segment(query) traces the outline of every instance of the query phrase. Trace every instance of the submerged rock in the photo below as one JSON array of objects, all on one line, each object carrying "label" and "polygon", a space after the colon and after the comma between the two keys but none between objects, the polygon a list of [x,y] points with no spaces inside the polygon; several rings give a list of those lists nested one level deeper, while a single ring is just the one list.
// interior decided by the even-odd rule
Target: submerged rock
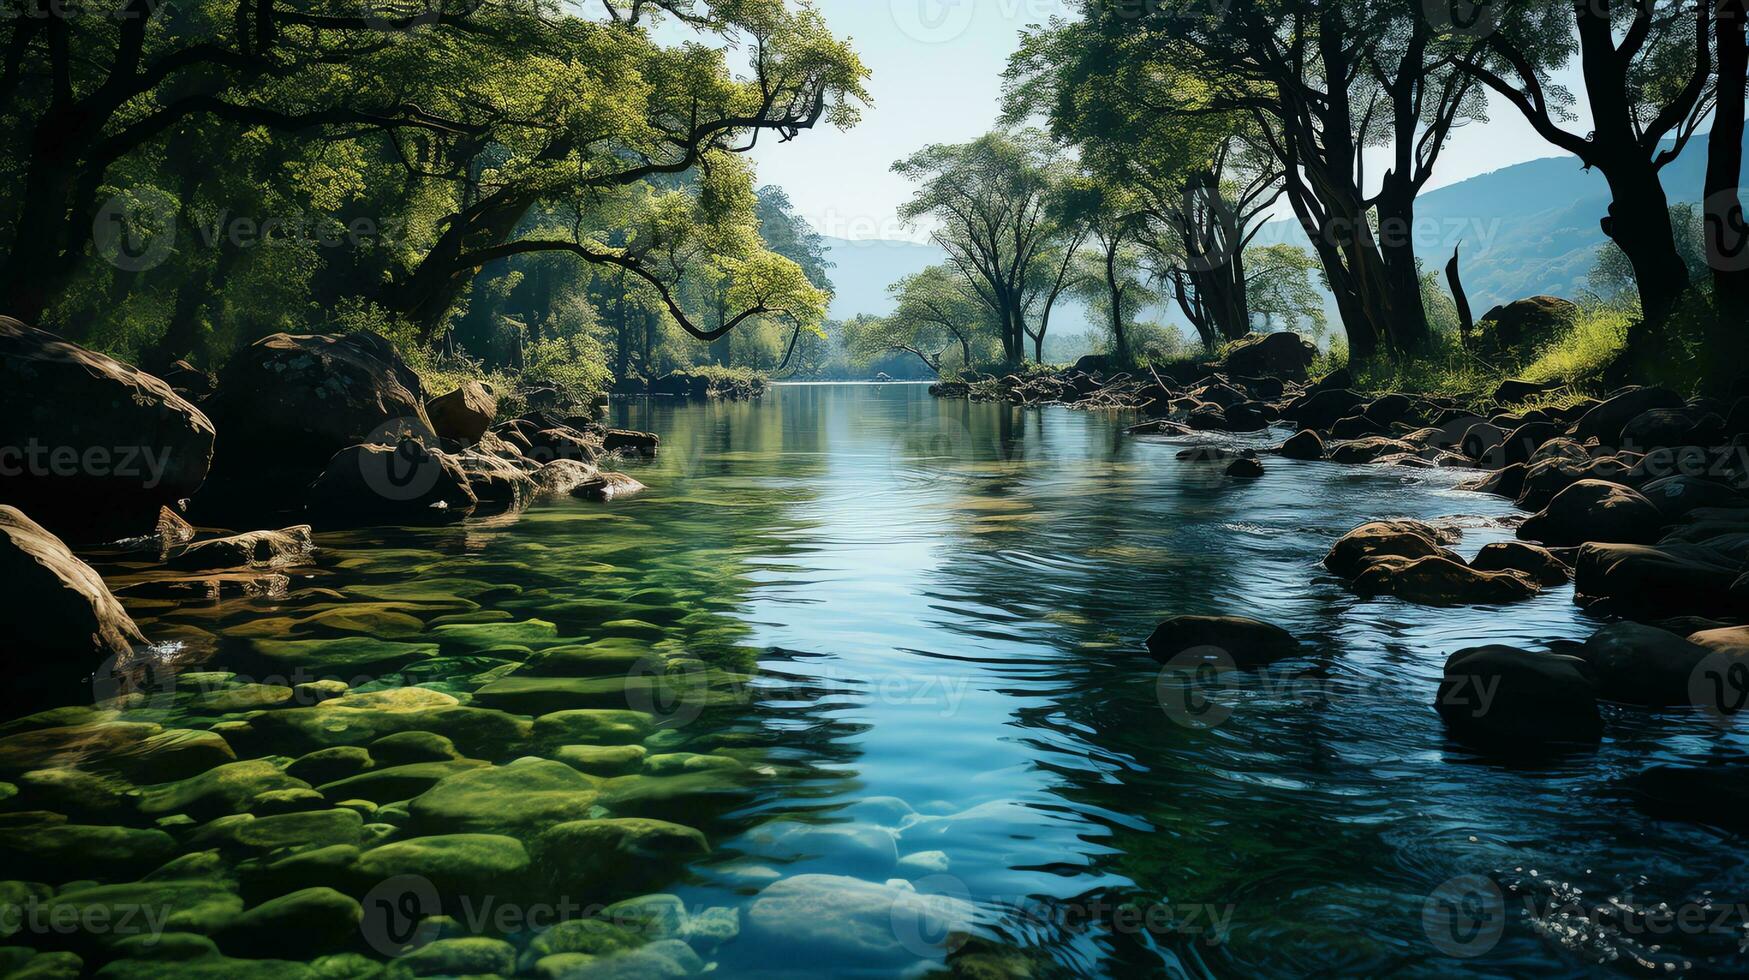
[{"label": "submerged rock", "polygon": [[1480,571],[1450,557],[1435,555],[1416,558],[1379,558],[1369,562],[1353,582],[1355,592],[1364,595],[1388,595],[1421,605],[1448,606],[1452,605],[1506,603],[1528,599],[1540,591],[1537,582],[1531,576],[1519,571]]},{"label": "submerged rock", "polygon": [[1582,646],[1582,655],[1598,683],[1601,696],[1609,700],[1638,705],[1655,706],[1689,705],[1693,703],[1700,668],[1712,651],[1673,633],[1632,622],[1619,622],[1600,629]]},{"label": "submerged rock", "polygon": [[689,862],[709,855],[711,848],[699,829],[659,820],[630,818],[582,820],[557,824],[541,832],[530,848],[537,867],[553,882],[570,887],[582,886],[605,890],[622,891],[654,887],[668,881]]},{"label": "submerged rock", "polygon": [[946,894],[922,894],[897,884],[880,884],[837,875],[807,874],[783,879],[765,888],[746,911],[746,933],[754,941],[796,951],[810,961],[831,962],[844,968],[880,966],[891,969],[945,956],[953,936],[969,929],[975,919],[971,902]]},{"label": "submerged rock", "polygon": [[213,937],[219,946],[228,953],[252,957],[271,957],[304,958],[312,954],[342,950],[356,944],[364,911],[357,901],[328,887],[311,887],[272,899],[245,911],[230,922]]},{"label": "submerged rock", "polygon": [[531,833],[552,825],[587,817],[597,800],[597,781],[560,762],[526,757],[508,765],[461,772],[444,779],[408,803],[414,826],[427,832],[457,833],[482,832]]},{"label": "submerged rock", "polygon": [[1577,658],[1495,645],[1459,650],[1447,660],[1435,707],[1454,735],[1490,748],[1512,753],[1540,743],[1595,743],[1600,739],[1602,728],[1594,687]]},{"label": "submerged rock", "polygon": [[440,893],[476,895],[515,893],[522,885],[530,866],[529,856],[523,844],[514,837],[485,834],[456,834],[416,838],[388,843],[368,850],[360,857],[355,869],[355,878],[366,890],[387,879],[400,875],[416,875],[429,879]]},{"label": "submerged rock", "polygon": [[1354,579],[1373,562],[1387,558],[1412,559],[1427,557],[1442,557],[1461,563],[1461,558],[1441,545],[1440,532],[1425,523],[1409,520],[1386,520],[1364,524],[1347,533],[1332,546],[1323,563],[1330,571],[1345,579]]},{"label": "submerged rock", "polygon": [[1174,617],[1159,624],[1146,642],[1150,653],[1160,663],[1172,663],[1183,657],[1204,654],[1217,659],[1223,655],[1239,666],[1253,666],[1271,663],[1300,652],[1300,642],[1286,631],[1274,625],[1240,617],[1187,615]]},{"label": "submerged rock", "polygon": [[299,525],[279,530],[258,531],[192,543],[166,562],[167,567],[184,571],[208,571],[239,568],[273,568],[304,563],[315,549],[310,525]]},{"label": "submerged rock", "polygon": [[404,439],[395,445],[355,445],[339,451],[310,489],[310,508],[326,525],[347,526],[378,523],[393,524],[426,524],[454,522],[467,516],[479,504],[468,476],[454,457],[430,450],[416,440]]}]

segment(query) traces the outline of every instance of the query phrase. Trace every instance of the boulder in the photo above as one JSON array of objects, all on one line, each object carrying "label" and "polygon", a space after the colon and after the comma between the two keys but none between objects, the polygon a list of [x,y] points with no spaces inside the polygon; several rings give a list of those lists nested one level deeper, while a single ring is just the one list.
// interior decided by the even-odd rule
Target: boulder
[{"label": "boulder", "polygon": [[1547,653],[1536,653],[1498,644],[1456,651],[1447,661],[1437,696],[1436,710],[1455,736],[1493,750],[1517,752],[1536,745],[1569,743],[1594,744],[1601,738],[1602,725],[1597,706],[1595,688],[1577,658]]},{"label": "boulder", "polygon": [[1673,633],[1632,622],[1618,622],[1600,629],[1582,645],[1582,655],[1598,685],[1600,696],[1609,700],[1638,705],[1655,706],[1689,705],[1693,701],[1691,696],[1698,670],[1711,651]]},{"label": "boulder", "polygon": [[1328,450],[1328,458],[1333,462],[1348,465],[1364,464],[1376,462],[1385,457],[1398,454],[1419,455],[1421,448],[1401,440],[1375,436],[1340,443]]},{"label": "boulder", "polygon": [[1354,580],[1353,587],[1360,595],[1388,595],[1419,605],[1448,606],[1471,604],[1507,603],[1530,598],[1540,590],[1536,580],[1520,571],[1479,571],[1451,557],[1435,555],[1417,558],[1380,558],[1369,563]]},{"label": "boulder", "polygon": [[58,535],[78,543],[152,533],[161,508],[193,495],[207,477],[213,458],[215,427],[205,414],[156,377],[8,317],[0,316],[0,502],[15,505]]},{"label": "boulder", "polygon": [[943,960],[958,935],[971,930],[976,911],[970,902],[947,893],[926,894],[901,882],[881,884],[839,875],[805,874],[785,878],[766,887],[746,910],[746,930],[752,941],[763,948],[784,949],[803,962],[831,963],[838,972],[902,973],[921,961]]},{"label": "boulder", "polygon": [[1493,398],[1496,403],[1504,405],[1520,402],[1559,389],[1563,384],[1557,381],[1545,382],[1535,382],[1519,379],[1509,379],[1502,382],[1493,393]]},{"label": "boulder", "polygon": [[426,402],[426,410],[436,434],[442,438],[456,440],[468,445],[477,444],[490,429],[498,409],[496,398],[485,385],[476,380],[468,380],[452,391]]},{"label": "boulder", "polygon": [[1495,352],[1525,352],[1553,338],[1576,321],[1580,312],[1578,306],[1571,301],[1550,295],[1537,295],[1492,308],[1478,322],[1478,342]]},{"label": "boulder", "polygon": [[601,471],[596,480],[579,485],[571,491],[571,495],[578,498],[605,501],[634,495],[648,488],[629,475],[616,472]]},{"label": "boulder", "polygon": [[429,879],[440,894],[490,895],[516,891],[529,869],[529,856],[523,844],[514,838],[487,834],[454,834],[396,841],[366,851],[359,859],[354,871],[356,880],[364,892],[387,879],[400,875],[416,875]]},{"label": "boulder", "polygon": [[1682,408],[1685,404],[1679,395],[1667,389],[1658,387],[1629,388],[1605,400],[1586,412],[1575,425],[1575,435],[1582,442],[1595,437],[1605,447],[1619,447],[1624,426],[1649,410]]},{"label": "boulder", "polygon": [[600,473],[594,465],[576,460],[561,459],[550,462],[533,474],[538,496],[551,496],[568,495],[581,486],[601,481]]},{"label": "boulder", "polygon": [[486,512],[517,511],[531,503],[538,493],[538,487],[532,475],[501,457],[470,450],[457,455],[455,459],[468,480],[469,487],[478,501],[479,509]]},{"label": "boulder", "polygon": [[1641,808],[1654,817],[1720,828],[1740,835],[1749,832],[1749,767],[1741,764],[1718,764],[1703,766],[1654,766],[1630,778],[1626,784],[1630,795]]},{"label": "boulder", "polygon": [[1485,545],[1470,564],[1471,568],[1482,572],[1517,571],[1529,576],[1540,585],[1549,586],[1566,584],[1572,575],[1569,567],[1545,548],[1521,542],[1497,542]]},{"label": "boulder", "polygon": [[1461,563],[1461,558],[1441,545],[1439,533],[1430,526],[1418,521],[1393,520],[1366,523],[1347,533],[1334,544],[1324,559],[1324,564],[1329,570],[1345,579],[1353,579],[1372,563],[1386,558],[1415,559],[1426,557],[1441,557]]},{"label": "boulder", "polygon": [[1539,510],[1547,506],[1559,492],[1582,480],[1599,480],[1626,485],[1625,481],[1632,479],[1632,467],[1611,456],[1575,460],[1564,456],[1542,459],[1521,470],[1520,488],[1516,498],[1519,504],[1528,509]]},{"label": "boulder", "polygon": [[337,452],[310,490],[310,509],[325,525],[346,527],[376,524],[423,524],[446,523],[466,517],[478,504],[468,476],[454,456],[430,450],[414,439],[403,439],[396,445],[356,445]]},{"label": "boulder", "polygon": [[449,776],[407,804],[415,826],[430,832],[449,833],[505,832],[515,836],[589,816],[597,798],[597,781],[558,761],[526,758],[505,766],[470,770]]},{"label": "boulder", "polygon": [[1299,641],[1286,631],[1275,625],[1241,617],[1194,615],[1172,617],[1160,623],[1148,638],[1146,644],[1152,656],[1161,663],[1173,663],[1188,655],[1200,660],[1225,656],[1234,664],[1242,667],[1263,665],[1294,655],[1300,651]]},{"label": "boulder", "polygon": [[1383,435],[1391,431],[1391,427],[1377,423],[1362,415],[1355,415],[1339,419],[1329,427],[1329,432],[1332,438],[1338,440],[1352,440]]},{"label": "boulder", "polygon": [[1264,467],[1259,461],[1249,458],[1239,458],[1231,463],[1225,471],[1226,475],[1235,479],[1248,480],[1261,478],[1264,474]]},{"label": "boulder", "polygon": [[1326,430],[1340,419],[1354,414],[1366,401],[1365,397],[1348,388],[1333,388],[1319,391],[1290,405],[1284,412],[1287,417],[1295,420],[1304,428]]},{"label": "boulder", "polygon": [[1559,434],[1560,427],[1551,422],[1525,422],[1507,433],[1497,451],[1490,451],[1479,462],[1492,467],[1510,465],[1516,463],[1527,463],[1532,455],[1545,443]]},{"label": "boulder", "polygon": [[96,572],[73,554],[61,540],[13,507],[0,504],[0,578],[6,585],[0,592],[0,626],[8,638],[11,656],[7,657],[8,682],[0,699],[10,716],[30,704],[89,702],[91,690],[82,679],[107,663],[124,671],[147,642],[136,625]]},{"label": "boulder", "polygon": [[1387,430],[1394,424],[1408,420],[1416,409],[1416,402],[1406,394],[1392,393],[1380,397],[1369,403],[1359,414],[1382,430]]},{"label": "boulder", "polygon": [[1317,356],[1317,347],[1291,331],[1250,335],[1228,346],[1223,359],[1224,371],[1242,375],[1280,378],[1285,380],[1304,381],[1311,366]]},{"label": "boulder", "polygon": [[703,834],[697,829],[660,820],[633,818],[581,820],[557,824],[540,833],[529,848],[536,867],[565,887],[621,891],[639,891],[669,882],[688,862],[708,856],[711,850]]},{"label": "boulder", "polygon": [[1283,443],[1279,453],[1286,459],[1308,461],[1323,460],[1325,453],[1324,443],[1316,432],[1310,429],[1304,429]]},{"label": "boulder", "polygon": [[1618,614],[1640,613],[1667,616],[1678,614],[1732,614],[1747,605],[1733,594],[1733,585],[1744,572],[1744,562],[1703,546],[1677,543],[1654,546],[1592,543],[1580,548],[1574,565],[1577,601],[1588,606],[1607,601],[1609,610]]},{"label": "boulder", "polygon": [[1640,491],[1670,522],[1680,520],[1697,508],[1716,508],[1733,509],[1749,507],[1749,500],[1736,490],[1719,482],[1689,475],[1677,475],[1655,480],[1640,487]]},{"label": "boulder", "polygon": [[1580,545],[1588,542],[1644,544],[1655,542],[1661,535],[1665,519],[1649,500],[1633,489],[1616,483],[1590,479],[1576,482],[1557,493],[1545,509],[1528,519],[1516,532],[1520,539],[1558,546]]},{"label": "boulder", "polygon": [[1650,409],[1636,416],[1625,424],[1620,431],[1619,444],[1621,448],[1643,453],[1656,449],[1688,445],[1697,420],[1687,407]]},{"label": "boulder", "polygon": [[1523,491],[1528,469],[1522,464],[1515,464],[1495,471],[1477,480],[1463,484],[1458,489],[1474,492],[1488,493],[1514,499],[1518,499]]},{"label": "boulder", "polygon": [[1459,443],[1460,450],[1470,459],[1481,461],[1505,441],[1506,431],[1491,422],[1477,422],[1469,427],[1464,433]]},{"label": "boulder", "polygon": [[367,330],[343,335],[271,335],[233,354],[221,374],[219,389],[207,406],[220,430],[213,489],[219,503],[256,507],[299,503],[304,487],[347,447],[395,441],[403,435],[432,440],[436,435],[425,409],[426,396],[420,377],[402,360],[388,340]]},{"label": "boulder", "polygon": [[602,447],[605,452],[648,457],[653,457],[657,454],[660,442],[659,436],[651,433],[619,429],[609,429],[602,435]]},{"label": "boulder", "polygon": [[311,887],[274,898],[247,910],[225,925],[213,938],[224,952],[252,958],[308,959],[314,954],[344,950],[356,944],[364,911],[357,901],[328,887]]}]

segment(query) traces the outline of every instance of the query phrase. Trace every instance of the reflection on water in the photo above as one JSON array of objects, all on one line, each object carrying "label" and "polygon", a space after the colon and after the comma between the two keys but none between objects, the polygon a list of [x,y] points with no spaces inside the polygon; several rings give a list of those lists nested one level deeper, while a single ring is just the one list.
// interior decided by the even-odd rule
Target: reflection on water
[{"label": "reflection on water", "polygon": [[[496,670],[557,637],[647,636],[681,658],[748,673],[737,698],[671,725],[673,747],[735,756],[754,774],[662,812],[706,831],[714,850],[671,889],[690,906],[742,908],[742,934],[716,953],[721,975],[892,973],[929,956],[960,917],[975,920],[954,962],[987,970],[1174,975],[1586,972],[1602,960],[1645,959],[1647,972],[1735,967],[1736,936],[1638,936],[1620,924],[1556,921],[1551,895],[1581,890],[1587,902],[1733,902],[1749,894],[1749,871],[1734,845],[1710,831],[1652,821],[1621,803],[1613,781],[1655,762],[1742,754],[1744,739],[1681,716],[1620,715],[1601,750],[1525,771],[1488,763],[1446,741],[1431,702],[1445,655],[1461,646],[1585,637],[1592,628],[1562,588],[1512,609],[1436,611],[1349,595],[1318,563],[1332,539],[1364,520],[1402,515],[1462,526],[1464,554],[1510,536],[1506,501],[1453,491],[1456,474],[1270,461],[1261,481],[1227,481],[1216,466],[1178,462],[1173,443],[1127,436],[1113,416],[932,400],[920,386],[782,386],[754,404],[615,403],[615,423],[661,433],[662,456],[636,473],[651,491],[608,506],[563,501],[497,526],[324,537],[321,573],[294,586],[378,599],[351,624],[361,633],[438,643],[442,655],[382,684],[415,682],[466,697]],[[1272,621],[1313,642],[1315,654],[1272,671],[1231,677],[1190,704],[1139,647],[1154,623],[1174,613],[1233,613]],[[220,664],[254,638],[297,634],[307,613],[229,602],[216,610],[139,607],[154,635],[218,638]],[[820,900],[818,874],[868,881],[899,950],[856,945],[857,909]],[[1476,898],[1447,881],[1480,875],[1482,916],[1457,928],[1428,910]]]}]

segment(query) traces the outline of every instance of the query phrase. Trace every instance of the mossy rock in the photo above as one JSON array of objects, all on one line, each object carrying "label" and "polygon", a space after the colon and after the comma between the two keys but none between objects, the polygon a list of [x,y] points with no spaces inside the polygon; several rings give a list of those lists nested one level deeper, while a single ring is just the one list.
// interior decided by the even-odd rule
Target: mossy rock
[{"label": "mossy rock", "polygon": [[453,759],[447,761],[415,763],[376,769],[320,787],[323,793],[334,798],[356,798],[380,805],[410,799],[425,792],[443,780],[461,773],[488,767],[492,764],[479,760]]},{"label": "mossy rock", "polygon": [[302,706],[318,704],[344,696],[350,689],[349,682],[332,679],[324,679],[301,683],[294,686],[294,699],[297,705]]},{"label": "mossy rock", "polygon": [[177,932],[160,935],[139,935],[127,937],[113,944],[110,950],[121,958],[171,962],[202,958],[220,955],[217,946],[210,937],[192,933]]},{"label": "mossy rock", "polygon": [[255,799],[249,812],[258,816],[270,816],[308,812],[328,808],[326,798],[314,789],[291,788],[280,790],[272,790],[259,794]]},{"label": "mossy rock", "polygon": [[155,960],[121,959],[110,962],[95,974],[103,980],[163,980],[168,974],[179,980],[325,980],[310,964],[289,960],[259,960],[214,956],[176,962],[174,971],[167,971],[164,962]]},{"label": "mossy rock", "polygon": [[186,853],[171,859],[143,877],[142,881],[173,881],[189,879],[222,879],[228,874],[226,860],[216,848]]},{"label": "mossy rock", "polygon": [[146,784],[159,783],[183,779],[236,760],[235,752],[219,732],[187,729],[172,729],[159,732],[104,756],[100,761],[101,767],[115,772],[136,783]]},{"label": "mossy rock", "polygon": [[611,637],[632,639],[653,642],[667,638],[670,632],[663,627],[639,619],[628,618],[608,621],[599,626],[600,631]]},{"label": "mossy rock", "polygon": [[607,779],[601,784],[599,802],[615,815],[663,819],[694,819],[704,814],[738,805],[747,793],[745,773],[716,770],[669,776],[631,775]]},{"label": "mossy rock", "polygon": [[310,789],[307,784],[288,775],[270,762],[257,759],[226,764],[190,778],[144,789],[140,805],[141,812],[150,815],[159,814],[186,813],[198,820],[247,811],[257,796],[268,791],[296,788]]},{"label": "mossy rock", "polygon": [[587,817],[595,803],[597,780],[553,760],[525,758],[505,766],[473,770],[448,777],[408,803],[414,827],[429,833],[532,833],[546,826]]},{"label": "mossy rock", "polygon": [[600,919],[572,919],[558,923],[533,938],[529,943],[522,958],[526,970],[545,957],[567,954],[585,954],[591,957],[603,956],[635,948],[643,944],[645,940],[631,929]]},{"label": "mossy rock", "polygon": [[647,713],[626,709],[573,709],[546,714],[536,718],[533,724],[533,734],[536,740],[545,743],[599,745],[622,745],[639,743],[654,729],[655,719]]},{"label": "mossy rock", "polygon": [[374,676],[392,672],[406,665],[437,654],[439,649],[435,644],[398,642],[354,636],[330,639],[282,640],[256,639],[250,645],[250,658],[270,673],[287,676],[298,670],[301,676],[347,680],[360,676]]},{"label": "mossy rock", "polygon": [[475,691],[475,703],[521,714],[538,716],[566,710],[596,708],[622,708],[635,704],[671,704],[679,697],[701,704],[710,703],[714,698],[704,679],[693,680],[696,675],[680,675],[673,679],[663,675],[639,674],[586,677],[532,677],[519,674],[492,682]]},{"label": "mossy rock", "polygon": [[243,912],[213,936],[224,952],[251,957],[303,957],[311,954],[337,951],[353,945],[358,938],[363,909],[357,901],[328,887],[310,887],[272,899]]},{"label": "mossy rock", "polygon": [[293,701],[294,695],[292,688],[280,685],[247,683],[201,694],[195,697],[191,706],[195,710],[215,714],[229,714],[275,707]]},{"label": "mossy rock", "polygon": [[623,678],[635,671],[661,673],[665,660],[640,640],[609,639],[590,644],[555,647],[536,653],[516,671],[516,676],[570,678],[613,677]]},{"label": "mossy rock", "polygon": [[494,758],[508,756],[528,742],[533,728],[530,721],[505,712],[464,706],[441,707],[410,710],[371,709],[337,706],[356,695],[309,708],[275,711],[253,719],[250,738],[261,747],[274,746],[300,751],[344,745],[363,746],[385,736],[406,731],[430,731],[448,738],[470,757]]},{"label": "mossy rock", "polygon": [[163,727],[152,723],[105,721],[59,727],[28,729],[0,738],[0,772],[12,773],[77,764],[86,760],[105,758],[158,734]]},{"label": "mossy rock", "polygon": [[680,606],[644,604],[608,599],[575,599],[540,606],[541,614],[559,622],[595,627],[612,621],[634,620],[664,626],[672,626],[690,614],[691,610]]},{"label": "mossy rock", "polygon": [[407,579],[387,584],[367,584],[351,586],[346,590],[349,594],[369,598],[412,603],[435,608],[460,608],[464,611],[478,607],[479,603],[513,598],[523,593],[522,586],[506,583],[495,583],[482,580],[456,577],[424,577]]},{"label": "mossy rock", "polygon": [[72,939],[93,944],[106,943],[123,936],[152,934],[155,929],[210,934],[223,927],[242,911],[244,901],[223,883],[202,879],[105,885],[61,892],[46,904],[44,916],[90,916],[79,921],[95,921],[98,917],[108,924],[101,936],[80,933]]},{"label": "mossy rock", "polygon": [[31,956],[18,966],[5,974],[6,980],[77,980],[85,974],[83,960],[75,953],[62,951],[41,953]]},{"label": "mossy rock", "polygon": [[420,607],[394,602],[352,603],[315,612],[296,623],[293,631],[299,633],[317,631],[395,639],[422,635],[425,630],[425,623],[410,611]]},{"label": "mossy rock", "polygon": [[530,847],[537,867],[560,889],[584,887],[592,893],[636,891],[666,884],[686,863],[709,855],[711,849],[702,832],[691,827],[654,819],[624,818],[573,821],[543,830]]},{"label": "mossy rock", "polygon": [[352,872],[361,893],[389,878],[401,875],[417,875],[429,879],[442,894],[501,895],[519,889],[531,865],[525,846],[513,837],[485,834],[451,834],[416,838],[386,844],[364,852]]},{"label": "mossy rock", "polygon": [[598,958],[592,955],[580,953],[561,953],[538,958],[531,961],[525,958],[522,972],[542,980],[564,980],[569,977],[578,977],[586,975],[587,970]]},{"label": "mossy rock", "polygon": [[359,844],[363,819],[355,811],[333,809],[258,817],[247,814],[221,818],[206,825],[189,838],[191,845],[265,854],[285,848],[299,846],[323,847],[340,844]]},{"label": "mossy rock", "polygon": [[644,765],[644,771],[650,775],[665,776],[708,771],[739,772],[745,770],[745,765],[738,760],[724,756],[684,752],[648,756]]},{"label": "mossy rock", "polygon": [[552,752],[551,757],[589,775],[608,777],[630,774],[641,771],[647,751],[642,745],[562,745]]},{"label": "mossy rock", "polygon": [[371,743],[369,747],[371,757],[384,766],[397,766],[415,763],[448,761],[463,758],[453,743],[448,737],[425,731],[406,731],[385,736]]},{"label": "mossy rock", "polygon": [[304,754],[286,767],[285,773],[313,785],[333,783],[369,770],[375,765],[372,755],[365,748],[354,746],[337,746]]},{"label": "mossy rock", "polygon": [[71,705],[47,709],[0,723],[0,738],[22,732],[44,729],[64,728],[100,724],[117,720],[121,716],[119,711],[87,705]]},{"label": "mossy rock", "polygon": [[566,642],[554,623],[540,619],[530,619],[525,621],[502,623],[456,624],[433,627],[429,633],[447,649],[462,649],[480,652],[504,645],[525,646],[533,650]]},{"label": "mossy rock", "polygon": [[48,810],[67,815],[75,820],[108,823],[130,823],[137,811],[139,792],[130,782],[78,769],[56,768],[30,771],[18,776],[12,808],[32,810]]},{"label": "mossy rock", "polygon": [[259,901],[307,888],[349,881],[351,873],[363,852],[360,847],[349,844],[334,844],[280,857],[261,858],[239,863],[237,870],[243,895],[251,901]]},{"label": "mossy rock", "polygon": [[125,880],[139,877],[162,864],[176,852],[176,841],[162,830],[100,825],[60,824],[34,827],[13,827],[0,834],[0,862],[9,874],[40,881],[61,882],[84,880]]},{"label": "mossy rock", "polygon": [[507,942],[482,936],[436,940],[397,958],[394,967],[405,969],[414,976],[509,976],[515,973],[515,949]]}]

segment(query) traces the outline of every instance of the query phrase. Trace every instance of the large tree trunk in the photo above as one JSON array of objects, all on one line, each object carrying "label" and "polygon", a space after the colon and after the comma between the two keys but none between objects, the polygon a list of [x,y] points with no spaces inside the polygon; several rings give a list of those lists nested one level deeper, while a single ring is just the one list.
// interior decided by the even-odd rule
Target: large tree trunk
[{"label": "large tree trunk", "polygon": [[1602,230],[1627,256],[1635,274],[1644,321],[1655,328],[1668,316],[1689,284],[1687,269],[1677,250],[1666,197],[1653,165],[1639,152],[1630,151],[1618,156],[1611,165],[1599,165],[1611,188],[1613,198],[1608,216],[1601,221]]},{"label": "large tree trunk", "polygon": [[1425,349],[1429,336],[1426,312],[1421,290],[1420,272],[1415,253],[1413,238],[1413,191],[1395,178],[1386,183],[1394,185],[1380,195],[1378,206],[1381,232],[1378,242],[1390,319],[1387,324],[1393,348],[1402,353],[1410,353]]},{"label": "large tree trunk", "polygon": [[458,301],[471,285],[479,270],[465,261],[468,254],[508,241],[534,202],[525,195],[500,191],[454,217],[432,248],[408,277],[387,289],[382,298],[384,307],[416,324],[421,340],[428,343],[433,339]]},{"label": "large tree trunk", "polygon": [[1745,86],[1749,73],[1749,49],[1746,45],[1745,19],[1749,14],[1749,4],[1742,0],[1714,0],[1717,78],[1716,103],[1709,142],[1704,191],[1705,246],[1721,317],[1731,331],[1742,332],[1744,315],[1749,311],[1749,235],[1739,194],[1745,114]]}]

